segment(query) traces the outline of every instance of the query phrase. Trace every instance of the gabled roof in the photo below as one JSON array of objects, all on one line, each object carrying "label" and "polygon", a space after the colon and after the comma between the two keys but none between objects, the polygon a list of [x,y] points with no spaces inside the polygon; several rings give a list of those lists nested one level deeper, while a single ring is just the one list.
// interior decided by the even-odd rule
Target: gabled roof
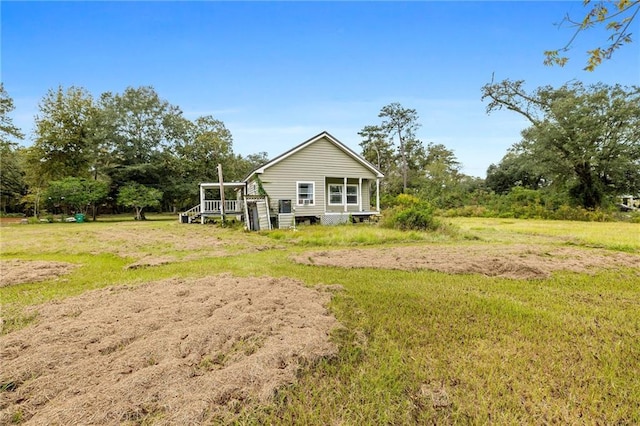
[{"label": "gabled roof", "polygon": [[379,178],[384,177],[383,173],[372,164],[349,148],[327,132],[324,131],[319,134],[298,145],[264,164],[256,169],[247,176],[244,180],[246,182],[256,174],[261,174],[268,168],[276,164],[302,150],[314,143],[324,138],[330,142],[346,154],[374,173]]}]

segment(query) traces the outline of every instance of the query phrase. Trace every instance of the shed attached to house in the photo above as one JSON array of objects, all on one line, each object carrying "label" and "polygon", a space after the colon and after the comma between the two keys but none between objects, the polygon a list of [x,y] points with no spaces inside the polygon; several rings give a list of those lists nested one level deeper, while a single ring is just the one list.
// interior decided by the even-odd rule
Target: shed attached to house
[{"label": "shed attached to house", "polygon": [[319,221],[324,224],[332,224],[343,223],[350,219],[366,219],[380,214],[380,201],[379,197],[380,181],[384,176],[377,168],[328,133],[322,132],[270,161],[255,170],[245,179],[247,195],[266,195],[272,217],[277,218],[279,228],[286,228],[300,221]]}]

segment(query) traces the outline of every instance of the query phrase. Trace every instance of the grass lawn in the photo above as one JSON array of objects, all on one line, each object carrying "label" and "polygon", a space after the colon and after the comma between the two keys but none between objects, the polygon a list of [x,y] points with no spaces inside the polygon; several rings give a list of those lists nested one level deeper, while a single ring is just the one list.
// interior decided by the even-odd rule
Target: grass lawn
[{"label": "grass lawn", "polygon": [[[170,277],[199,277],[226,272],[241,276],[285,276],[299,279],[309,285],[338,284],[344,289],[336,292],[329,308],[343,326],[332,334],[339,348],[338,355],[302,370],[296,383],[280,390],[270,404],[240,406],[228,417],[238,424],[545,424],[640,424],[640,237],[640,224],[461,218],[442,219],[453,224],[446,234],[402,233],[373,226],[303,227],[297,230],[252,233],[206,225],[184,225],[161,216],[148,221],[103,220],[81,224],[12,225],[0,227],[1,259],[44,260],[79,264],[70,274],[51,280],[0,287],[4,334],[39,320],[24,308],[102,287],[144,283]],[[524,244],[594,250],[639,257],[638,267],[603,269],[583,273],[555,271],[550,278],[531,280],[491,277],[478,274],[450,274],[427,270],[405,271],[376,268],[375,258],[369,268],[318,267],[294,263],[290,256],[311,250],[429,246],[490,246]],[[148,266],[131,268],[132,263]]]}]

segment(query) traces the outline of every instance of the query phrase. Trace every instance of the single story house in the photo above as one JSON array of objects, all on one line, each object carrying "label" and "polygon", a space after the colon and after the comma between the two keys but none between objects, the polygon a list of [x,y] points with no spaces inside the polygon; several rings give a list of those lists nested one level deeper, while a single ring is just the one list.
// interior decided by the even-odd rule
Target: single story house
[{"label": "single story house", "polygon": [[[365,220],[380,215],[380,181],[384,176],[376,167],[325,131],[305,141],[254,170],[242,182],[225,184],[224,187],[232,186],[240,192],[236,200],[228,204],[236,213],[241,211],[248,229],[269,229],[273,226],[288,228],[300,222],[330,224],[344,223],[350,220]],[[181,214],[183,223],[193,221],[185,215],[198,216],[203,222],[206,215],[211,216],[222,213],[220,200],[205,200],[205,190],[221,184],[201,184],[201,205]]]}]

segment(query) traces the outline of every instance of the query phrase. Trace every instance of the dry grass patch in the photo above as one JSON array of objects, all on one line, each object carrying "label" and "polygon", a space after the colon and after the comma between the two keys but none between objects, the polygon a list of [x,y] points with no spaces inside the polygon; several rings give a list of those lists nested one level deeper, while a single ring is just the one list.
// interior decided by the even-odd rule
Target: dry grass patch
[{"label": "dry grass patch", "polygon": [[0,372],[0,424],[7,424],[17,417],[39,424],[118,424],[129,421],[140,422],[153,420],[154,424],[186,424],[205,423],[247,404],[267,401],[277,388],[293,381],[300,366],[335,353],[336,347],[328,340],[329,332],[339,324],[324,308],[331,298],[329,292],[305,287],[298,281],[286,278],[240,278],[225,275],[193,280],[167,280],[133,288],[121,287],[89,292],[77,297],[38,306],[38,323],[1,337],[0,343],[3,366]]},{"label": "dry grass patch", "polygon": [[640,256],[598,249],[584,249],[543,245],[495,245],[484,244],[480,245],[447,246],[419,245],[384,248],[338,250],[308,252],[292,256],[293,260],[299,263],[320,266],[331,266],[353,268],[362,268],[366,267],[402,270],[414,270],[425,269],[454,274],[474,273],[489,276],[522,279],[547,278],[555,271],[590,272],[604,268],[637,268],[640,274]]},{"label": "dry grass patch", "polygon": [[26,260],[4,260],[0,261],[0,287],[30,282],[42,281],[68,274],[72,272],[74,268],[78,266],[74,264],[65,262],[39,261],[27,261]]}]

